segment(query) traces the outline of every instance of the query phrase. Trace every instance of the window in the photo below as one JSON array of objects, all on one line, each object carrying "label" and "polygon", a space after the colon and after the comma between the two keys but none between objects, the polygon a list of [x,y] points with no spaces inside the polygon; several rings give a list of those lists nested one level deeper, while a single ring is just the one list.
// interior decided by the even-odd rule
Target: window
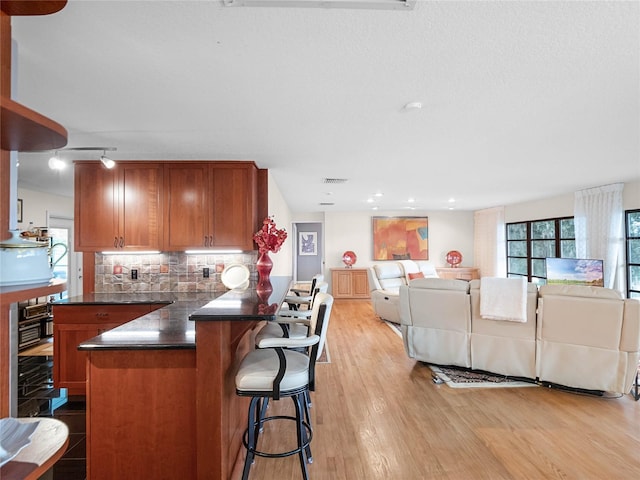
[{"label": "window", "polygon": [[627,298],[640,298],[640,210],[632,210],[625,212],[626,219],[625,223],[626,237],[627,277]]},{"label": "window", "polygon": [[[545,257],[568,258],[576,258],[574,221],[573,216],[551,219],[511,223],[506,224],[507,252],[507,277],[525,276],[529,282],[541,284],[546,283],[546,268]],[[640,256],[640,243],[638,247]]]}]

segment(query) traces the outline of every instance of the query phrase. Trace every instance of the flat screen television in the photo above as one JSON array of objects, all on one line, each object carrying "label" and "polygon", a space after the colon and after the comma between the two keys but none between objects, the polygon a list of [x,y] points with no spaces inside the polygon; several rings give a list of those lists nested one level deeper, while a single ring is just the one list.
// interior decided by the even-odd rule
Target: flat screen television
[{"label": "flat screen television", "polygon": [[603,260],[593,259],[553,258],[545,258],[546,268],[547,284],[572,284],[604,287],[604,279]]}]

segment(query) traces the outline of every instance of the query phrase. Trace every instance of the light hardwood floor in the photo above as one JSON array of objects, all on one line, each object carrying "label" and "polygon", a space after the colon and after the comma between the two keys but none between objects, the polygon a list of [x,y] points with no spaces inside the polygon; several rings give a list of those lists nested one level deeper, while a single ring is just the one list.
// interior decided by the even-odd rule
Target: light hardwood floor
[{"label": "light hardwood floor", "polygon": [[[546,388],[459,389],[433,384],[429,367],[406,357],[401,338],[375,316],[368,301],[339,300],[335,302],[328,335],[331,363],[317,366],[317,391],[312,393],[314,434],[312,442],[313,462],[309,467],[310,480],[535,479],[610,479],[637,478],[640,474],[640,404],[629,395],[613,399],[579,395]],[[302,478],[296,456],[283,459],[257,458],[249,479],[274,480]],[[279,426],[266,424],[262,447],[276,449],[290,445],[294,438]],[[290,399],[272,403],[271,413],[293,411]]]}]

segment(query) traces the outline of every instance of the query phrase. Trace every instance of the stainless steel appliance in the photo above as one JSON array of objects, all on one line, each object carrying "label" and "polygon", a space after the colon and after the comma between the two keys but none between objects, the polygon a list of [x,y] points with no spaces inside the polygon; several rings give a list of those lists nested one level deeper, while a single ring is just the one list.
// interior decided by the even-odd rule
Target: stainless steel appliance
[{"label": "stainless steel appliance", "polygon": [[50,306],[48,303],[36,303],[38,304],[22,306],[19,311],[18,328],[18,349],[19,351],[38,343],[42,338],[53,333],[52,318]]}]

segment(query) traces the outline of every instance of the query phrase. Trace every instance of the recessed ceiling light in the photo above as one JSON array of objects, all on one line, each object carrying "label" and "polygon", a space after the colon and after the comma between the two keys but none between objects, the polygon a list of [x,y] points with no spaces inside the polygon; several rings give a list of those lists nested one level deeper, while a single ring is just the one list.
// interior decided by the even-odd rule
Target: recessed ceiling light
[{"label": "recessed ceiling light", "polygon": [[373,203],[374,201],[374,199],[370,197],[370,198],[367,199],[367,203]]},{"label": "recessed ceiling light", "polygon": [[456,200],[452,197],[450,198],[449,198],[448,202],[450,203],[454,203],[455,201]]},{"label": "recessed ceiling light", "polygon": [[382,197],[383,195],[383,193],[379,192],[378,192],[373,195],[376,197]]},{"label": "recessed ceiling light", "polygon": [[412,198],[408,198],[408,203],[414,203],[415,201],[415,199],[411,197]]},{"label": "recessed ceiling light", "polygon": [[378,206],[374,206],[373,208],[372,206],[372,210],[377,210],[380,208]]},{"label": "recessed ceiling light", "polygon": [[404,110],[418,110],[422,108],[422,103],[417,101],[413,101],[415,102],[410,102],[404,105]]}]

